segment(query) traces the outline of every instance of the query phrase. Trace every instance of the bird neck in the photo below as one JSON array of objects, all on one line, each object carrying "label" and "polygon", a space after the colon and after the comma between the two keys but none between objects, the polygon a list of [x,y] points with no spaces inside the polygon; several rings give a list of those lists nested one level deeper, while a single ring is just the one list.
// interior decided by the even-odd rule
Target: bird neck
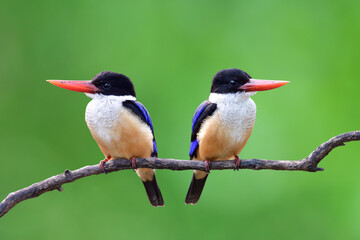
[{"label": "bird neck", "polygon": [[209,101],[213,103],[241,103],[249,100],[251,96],[252,96],[257,93],[255,92],[239,92],[235,93],[211,93],[209,97]]},{"label": "bird neck", "polygon": [[120,96],[110,95],[104,95],[100,93],[94,93],[96,94],[89,93],[85,93],[86,95],[87,96],[93,99],[102,100],[100,99],[105,99],[111,101],[120,101],[122,102],[127,100],[136,101],[136,97],[135,97],[131,95],[124,95]]}]

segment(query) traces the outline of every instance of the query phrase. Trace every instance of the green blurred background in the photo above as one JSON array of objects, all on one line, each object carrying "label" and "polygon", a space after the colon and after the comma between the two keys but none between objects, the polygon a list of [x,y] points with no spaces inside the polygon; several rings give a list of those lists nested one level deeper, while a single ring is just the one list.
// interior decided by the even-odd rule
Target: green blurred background
[{"label": "green blurred background", "polygon": [[[295,160],[305,157],[321,143],[338,134],[359,129],[360,21],[360,1],[328,1],[268,1],[264,0],[246,1],[83,1],[4,1],[0,1],[0,79],[1,83],[0,106],[0,147],[1,157],[0,196],[2,200],[9,193],[64,171],[98,163],[103,156],[88,130],[84,120],[85,105],[91,100],[82,94],[59,89],[47,83],[45,79],[90,79],[99,72],[109,70],[126,74],[133,80],[139,100],[147,107],[153,119],[160,157],[188,159],[191,121],[194,110],[209,94],[212,77],[218,70],[235,67],[245,70],[254,78],[288,80],[292,83],[273,91],[259,93],[253,97],[258,109],[254,131],[247,145],[241,154],[240,158],[287,159]],[[184,200],[191,177],[191,171],[176,172],[158,169],[157,176],[166,204],[164,208],[150,207],[140,180],[131,170],[85,178],[64,186],[64,193],[54,191],[19,204],[0,220],[0,239],[7,239],[127,239],[185,239],[190,238],[223,239],[360,239],[360,182],[359,169],[360,142],[353,142],[333,151],[320,165],[326,171],[317,173],[274,171],[212,171],[200,202],[194,206],[184,206]]]}]

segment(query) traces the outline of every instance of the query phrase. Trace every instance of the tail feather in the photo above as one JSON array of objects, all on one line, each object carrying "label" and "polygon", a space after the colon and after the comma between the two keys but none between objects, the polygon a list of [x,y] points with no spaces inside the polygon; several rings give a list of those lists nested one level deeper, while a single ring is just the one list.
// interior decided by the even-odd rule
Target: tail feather
[{"label": "tail feather", "polygon": [[156,207],[160,206],[164,206],[164,201],[159,187],[156,180],[155,175],[153,176],[153,180],[147,181],[143,181],[144,186],[149,200],[152,206]]},{"label": "tail feather", "polygon": [[185,199],[185,204],[195,204],[198,202],[204,187],[208,174],[203,178],[197,179],[195,178],[195,174],[194,172],[190,186],[188,190],[187,195]]}]

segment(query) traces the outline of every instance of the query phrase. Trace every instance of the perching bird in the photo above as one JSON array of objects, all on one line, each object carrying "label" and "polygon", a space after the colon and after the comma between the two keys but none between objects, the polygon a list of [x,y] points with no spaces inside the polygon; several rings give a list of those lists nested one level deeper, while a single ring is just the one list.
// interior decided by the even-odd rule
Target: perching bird
[{"label": "perching bird", "polygon": [[49,80],[47,81],[59,87],[78,92],[83,92],[92,99],[87,105],[85,117],[89,130],[106,158],[100,162],[100,168],[105,172],[104,167],[104,163],[112,159],[119,158],[125,158],[131,160],[133,169],[136,171],[143,183],[150,202],[154,206],[164,206],[163,198],[155,177],[155,173],[153,169],[142,168],[136,169],[135,159],[140,158],[157,157],[157,150],[152,122],[149,113],[141,103],[136,100],[136,96],[133,84],[125,75],[108,71],[104,71],[95,76],[91,81],[77,81]]},{"label": "perching bird", "polygon": [[192,179],[185,201],[186,204],[196,204],[200,197],[209,172],[210,161],[221,160],[236,159],[235,169],[239,169],[240,165],[240,160],[238,156],[247,142],[252,132],[254,126],[256,115],[256,106],[254,102],[250,97],[254,95],[257,91],[263,91],[273,89],[285,85],[289,81],[282,81],[260,80],[253,79],[245,72],[239,69],[234,69],[220,70],[213,78],[209,99],[200,104],[196,110],[192,122],[192,129],[190,150],[189,154],[191,159],[205,161],[206,172],[195,170]]}]

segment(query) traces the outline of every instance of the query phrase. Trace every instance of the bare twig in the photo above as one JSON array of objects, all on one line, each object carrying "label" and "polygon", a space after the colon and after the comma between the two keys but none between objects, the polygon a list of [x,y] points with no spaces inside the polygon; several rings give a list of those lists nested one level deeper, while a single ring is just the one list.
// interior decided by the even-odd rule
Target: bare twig
[{"label": "bare twig", "polygon": [[[328,141],[322,144],[307,157],[303,159],[295,161],[280,161],[253,159],[245,160],[241,160],[241,169],[251,169],[256,170],[269,169],[275,170],[310,171],[308,172],[324,171],[316,165],[333,149],[344,144],[345,142],[356,141],[360,140],[360,131],[354,131],[335,136]],[[11,193],[0,203],[0,218],[17,204],[28,199],[37,197],[46,192],[54,190],[63,191],[62,185],[92,175],[102,174],[102,170],[97,165],[83,167],[73,171],[67,170],[63,173],[33,184],[27,187]],[[163,169],[176,170],[205,170],[205,164],[201,161],[152,158],[136,158],[136,167],[143,168]],[[130,160],[125,159],[116,159],[106,163],[105,168],[106,172],[111,172],[129,169],[132,169]],[[213,161],[210,166],[211,170],[235,169],[235,160],[226,160],[224,161]]]}]

